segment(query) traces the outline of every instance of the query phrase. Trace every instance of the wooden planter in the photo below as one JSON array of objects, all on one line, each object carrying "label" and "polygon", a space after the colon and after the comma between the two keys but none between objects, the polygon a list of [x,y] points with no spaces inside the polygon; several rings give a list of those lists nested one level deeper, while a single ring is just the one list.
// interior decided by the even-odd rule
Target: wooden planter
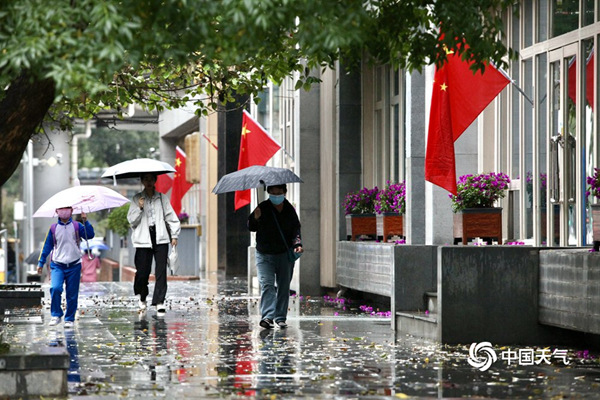
[{"label": "wooden planter", "polygon": [[487,244],[491,244],[494,239],[500,244],[502,243],[502,208],[469,208],[454,214],[454,225],[453,232],[454,244],[458,244],[462,241],[463,246],[467,244],[469,240],[478,237],[484,240]]},{"label": "wooden planter", "polygon": [[347,232],[348,240],[356,241],[359,236],[365,235],[374,240],[376,236],[377,232],[376,225],[376,219],[375,214],[352,214],[346,216]]},{"label": "wooden planter", "polygon": [[379,241],[387,242],[390,237],[395,236],[399,236],[404,238],[403,225],[403,215],[399,213],[391,212],[385,212],[376,216],[376,223],[377,237]]},{"label": "wooden planter", "polygon": [[591,205],[591,211],[593,223],[592,225],[593,233],[593,246],[595,251],[600,251],[600,205]]}]

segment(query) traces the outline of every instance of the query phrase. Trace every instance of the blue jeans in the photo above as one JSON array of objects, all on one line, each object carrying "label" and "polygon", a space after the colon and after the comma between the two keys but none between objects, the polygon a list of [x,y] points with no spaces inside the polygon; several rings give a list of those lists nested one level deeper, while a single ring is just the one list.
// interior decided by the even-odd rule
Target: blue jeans
[{"label": "blue jeans", "polygon": [[286,320],[289,301],[289,292],[294,266],[294,262],[290,262],[287,257],[287,253],[275,254],[266,254],[256,251],[256,257],[257,271],[261,292],[260,312],[263,319],[267,318],[277,322]]},{"label": "blue jeans", "polygon": [[65,315],[65,321],[74,321],[78,305],[78,301],[79,287],[81,275],[81,263],[73,264],[64,264],[60,265],[51,261],[51,285],[50,289],[51,303],[51,317],[63,317],[63,311],[61,305],[61,298],[64,284],[66,288],[66,301],[67,307]]}]

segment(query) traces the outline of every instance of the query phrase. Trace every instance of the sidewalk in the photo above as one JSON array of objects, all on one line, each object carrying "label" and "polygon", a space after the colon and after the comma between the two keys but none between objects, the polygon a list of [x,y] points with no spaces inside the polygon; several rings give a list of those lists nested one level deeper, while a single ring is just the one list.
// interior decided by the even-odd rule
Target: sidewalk
[{"label": "sidewalk", "polygon": [[42,322],[8,321],[5,340],[13,346],[32,346],[36,344],[49,344],[66,347],[72,357],[69,372],[69,399],[162,398],[167,399],[252,396],[270,398],[311,398],[456,397],[466,396],[526,398],[560,396],[596,397],[600,383],[600,370],[597,361],[574,359],[569,366],[555,362],[551,365],[518,366],[498,360],[489,370],[482,372],[467,364],[468,346],[447,348],[412,337],[395,337],[388,318],[368,315],[357,309],[360,304],[338,305],[318,299],[293,298],[290,302],[289,329],[262,330],[259,326],[258,297],[246,295],[246,281],[238,280],[217,283],[215,276],[213,281],[169,282],[168,309],[165,317],[158,317],[152,308],[140,316],[130,283],[101,282],[81,285],[79,313],[74,330],[65,330],[63,326],[49,327],[49,307],[47,286]]}]

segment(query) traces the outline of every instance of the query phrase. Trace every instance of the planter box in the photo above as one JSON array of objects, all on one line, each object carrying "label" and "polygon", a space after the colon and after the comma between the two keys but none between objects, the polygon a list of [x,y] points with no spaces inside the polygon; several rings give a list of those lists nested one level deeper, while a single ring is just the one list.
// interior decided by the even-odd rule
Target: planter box
[{"label": "planter box", "polygon": [[591,209],[593,224],[592,223],[593,235],[593,246],[595,251],[600,251],[600,205],[591,205]]},{"label": "planter box", "polygon": [[390,237],[395,236],[399,236],[404,238],[403,225],[403,215],[398,213],[390,212],[379,214],[376,217],[377,239],[386,243]]},{"label": "planter box", "polygon": [[0,314],[4,314],[4,310],[16,308],[26,308],[41,307],[41,301],[44,296],[43,288],[41,290],[41,284],[2,284],[0,287]]},{"label": "planter box", "polygon": [[502,208],[469,208],[454,214],[453,235],[455,245],[462,241],[462,245],[467,245],[468,241],[477,237],[482,238],[487,244],[491,244],[494,239],[500,244],[502,243]]},{"label": "planter box", "polygon": [[354,241],[360,236],[364,235],[369,237],[370,239],[375,240],[377,233],[376,223],[376,219],[375,214],[352,214],[346,216],[347,236],[348,240]]}]

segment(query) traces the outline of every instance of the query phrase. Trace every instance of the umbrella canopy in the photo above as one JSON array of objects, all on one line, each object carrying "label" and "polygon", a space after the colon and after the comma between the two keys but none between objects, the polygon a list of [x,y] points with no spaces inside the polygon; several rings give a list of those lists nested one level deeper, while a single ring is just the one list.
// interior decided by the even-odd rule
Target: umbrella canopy
[{"label": "umbrella canopy", "polygon": [[122,162],[110,167],[102,174],[101,178],[115,178],[119,179],[126,178],[138,178],[143,173],[153,173],[157,175],[174,172],[176,172],[174,168],[168,163],[153,159],[145,158],[141,158],[139,159],[133,159]]},{"label": "umbrella canopy", "polygon": [[235,191],[239,191],[264,186],[271,186],[297,182],[302,183],[303,181],[289,169],[264,166],[251,166],[241,170],[233,172],[223,176],[212,190],[213,193],[218,194]]},{"label": "umbrella canopy", "polygon": [[38,262],[40,256],[41,250],[42,249],[36,249],[31,253],[24,259],[24,263],[36,265]]},{"label": "umbrella canopy", "polygon": [[76,186],[60,191],[48,199],[33,215],[33,217],[53,217],[57,216],[55,209],[65,207],[73,207],[75,213],[87,212],[92,212],[119,207],[129,202],[129,200],[115,191],[106,187],[94,185],[85,185],[81,186]]}]

